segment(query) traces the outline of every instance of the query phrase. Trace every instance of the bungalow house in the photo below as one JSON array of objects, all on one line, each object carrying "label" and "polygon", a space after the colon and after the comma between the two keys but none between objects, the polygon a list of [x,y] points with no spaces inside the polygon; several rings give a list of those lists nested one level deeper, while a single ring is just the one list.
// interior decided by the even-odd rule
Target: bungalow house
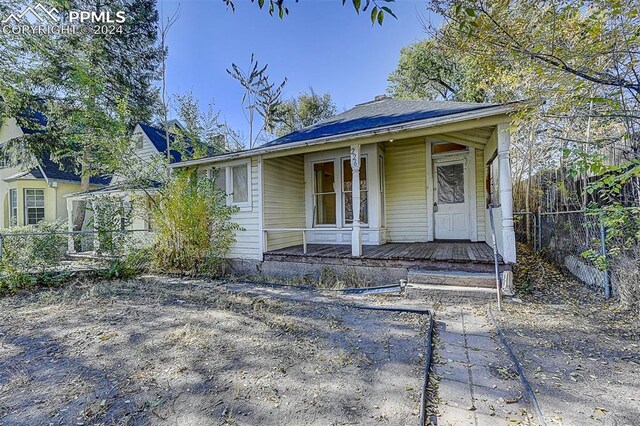
[{"label": "bungalow house", "polygon": [[502,269],[507,271],[516,260],[509,158],[511,114],[518,104],[484,104],[438,101],[411,101],[379,97],[329,119],[294,132],[253,149],[171,164],[170,168],[196,168],[201,172],[215,173],[218,186],[228,193],[227,202],[239,208],[232,219],[242,226],[229,255],[230,262],[239,272],[272,275],[317,274],[321,267],[357,268],[376,282],[406,277],[424,271],[464,271],[471,274],[492,272],[493,257],[489,204],[493,205],[496,240]]},{"label": "bungalow house", "polygon": [[[0,229],[12,226],[33,225],[43,220],[50,222],[67,218],[65,195],[80,191],[80,176],[72,171],[71,165],[65,166],[51,160],[50,155],[46,154],[39,158],[34,157],[18,164],[13,164],[9,161],[6,146],[7,142],[41,130],[35,130],[20,126],[15,118],[10,118],[3,121],[0,128]],[[92,177],[90,188],[95,189],[108,185],[110,179],[106,177]],[[32,118],[43,126],[47,125],[46,120],[42,114],[34,113]]]}]

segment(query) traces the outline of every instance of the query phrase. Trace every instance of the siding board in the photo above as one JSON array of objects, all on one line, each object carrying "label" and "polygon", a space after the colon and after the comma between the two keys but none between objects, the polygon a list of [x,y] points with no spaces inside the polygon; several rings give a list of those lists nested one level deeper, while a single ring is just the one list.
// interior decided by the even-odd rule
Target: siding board
[{"label": "siding board", "polygon": [[395,242],[422,242],[427,241],[427,211],[426,188],[426,149],[425,142],[421,140],[413,140],[408,142],[391,143],[386,146],[385,162],[386,204],[386,224],[390,241]]},{"label": "siding board", "polygon": [[[304,228],[306,223],[305,218],[305,192],[304,159],[302,155],[291,156],[265,160],[263,165],[264,173],[264,228]],[[280,231],[267,233],[267,250],[273,250],[302,244],[302,233],[298,231]]]}]

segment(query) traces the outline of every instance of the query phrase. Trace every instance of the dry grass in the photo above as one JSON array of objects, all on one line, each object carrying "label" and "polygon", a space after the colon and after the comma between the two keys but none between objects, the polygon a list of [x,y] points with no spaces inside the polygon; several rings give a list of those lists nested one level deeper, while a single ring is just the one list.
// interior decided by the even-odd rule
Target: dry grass
[{"label": "dry grass", "polygon": [[351,310],[342,306],[317,306],[311,303],[291,302],[230,292],[216,282],[198,285],[174,277],[142,280],[90,282],[76,281],[65,287],[0,299],[0,395],[13,397],[0,399],[0,424],[44,424],[141,425],[170,424],[195,425],[244,424],[370,424],[372,418],[384,415],[391,424],[415,424],[416,401],[405,394],[404,387],[420,387],[421,317]]}]

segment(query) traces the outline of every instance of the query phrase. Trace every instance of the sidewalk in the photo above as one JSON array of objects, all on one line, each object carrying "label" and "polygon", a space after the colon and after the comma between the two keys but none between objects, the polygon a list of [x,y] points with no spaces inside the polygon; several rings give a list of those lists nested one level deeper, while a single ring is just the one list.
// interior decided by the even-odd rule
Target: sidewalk
[{"label": "sidewalk", "polygon": [[530,407],[515,369],[501,343],[495,336],[495,330],[486,317],[477,312],[482,312],[483,307],[453,306],[439,308],[435,315],[437,335],[435,350],[434,369],[439,380],[438,425],[494,425],[535,424]]}]

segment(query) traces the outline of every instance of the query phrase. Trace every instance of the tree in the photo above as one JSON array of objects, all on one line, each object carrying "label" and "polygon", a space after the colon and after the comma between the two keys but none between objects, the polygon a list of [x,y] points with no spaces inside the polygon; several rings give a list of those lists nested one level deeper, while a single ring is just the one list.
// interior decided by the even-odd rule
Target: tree
[{"label": "tree", "polygon": [[[430,9],[445,17],[446,25],[440,28],[428,28],[430,34],[453,49],[472,55],[481,68],[507,70],[515,64],[522,79],[536,82],[539,90],[535,99],[544,102],[537,110],[548,122],[548,130],[560,142],[562,163],[576,165],[568,172],[580,175],[585,183],[587,175],[607,176],[590,188],[617,199],[623,188],[631,186],[632,199],[625,202],[640,204],[640,116],[637,112],[640,108],[640,34],[637,30],[640,20],[636,4],[616,0],[551,2],[542,4],[533,1],[505,2],[498,0],[431,0]],[[600,158],[604,152],[609,160],[603,163]]]},{"label": "tree", "polygon": [[[208,106],[207,111],[202,111],[199,102],[194,98],[193,94],[190,92],[185,94],[176,96],[177,106],[177,116],[184,129],[177,132],[183,138],[182,145],[188,144],[193,147],[192,158],[199,158],[211,155],[223,153],[228,151],[224,129],[224,125],[219,123],[219,113],[215,111],[213,100]],[[178,146],[173,149],[179,149]]]},{"label": "tree", "polygon": [[297,97],[285,101],[280,104],[277,109],[274,130],[274,134],[279,137],[331,117],[336,114],[337,108],[329,93],[319,95],[312,88],[310,91],[301,93]]},{"label": "tree", "polygon": [[[277,109],[282,101],[282,91],[287,81],[286,77],[280,84],[271,83],[269,75],[267,73],[268,65],[260,66],[252,53],[249,67],[247,71],[243,70],[233,62],[231,70],[227,69],[227,73],[241,84],[245,91],[242,98],[242,106],[245,117],[249,126],[249,148],[253,148],[261,139],[263,132],[270,133],[274,130]],[[256,113],[262,118],[262,122],[259,127],[256,127]]]},{"label": "tree", "polygon": [[[5,101],[4,113],[28,121],[21,113],[26,109],[43,113],[48,119],[46,134],[28,135],[23,141],[26,149],[37,155],[50,150],[54,159],[73,159],[81,175],[81,189],[88,190],[91,176],[113,172],[119,165],[119,158],[113,156],[114,128],[120,128],[122,123],[130,130],[137,121],[148,121],[158,105],[158,93],[153,84],[158,77],[161,52],[156,44],[158,15],[153,0],[73,0],[58,3],[60,10],[95,10],[124,11],[127,18],[122,25],[122,33],[106,34],[92,31],[88,27],[76,32],[55,35],[21,34],[2,44],[2,55],[19,58],[14,67],[6,66],[0,78],[0,94]],[[81,208],[75,220],[75,227],[81,226],[85,210]],[[23,5],[15,5],[17,11]]]},{"label": "tree", "polygon": [[402,49],[398,65],[388,79],[389,83],[388,92],[394,97],[404,99],[434,99],[479,102],[487,100],[488,95],[482,87],[480,77],[473,65],[473,58],[448,51],[437,43],[437,39],[426,39],[414,43]]},{"label": "tree", "polygon": [[[384,4],[393,2],[396,0],[350,0],[357,14],[361,12],[366,12],[372,4],[373,6],[369,15],[373,26],[376,23],[382,25],[385,18],[385,12],[397,19],[397,18],[392,9]],[[268,0],[266,3],[265,0],[251,0],[252,3],[257,3],[261,10],[268,4],[267,9],[270,15],[273,16],[276,11],[280,19],[289,14],[289,10],[287,6],[288,2],[285,0]],[[226,6],[235,11],[235,0],[222,0]],[[345,5],[348,0],[342,0],[342,4]],[[299,0],[295,0],[296,4]]]}]

